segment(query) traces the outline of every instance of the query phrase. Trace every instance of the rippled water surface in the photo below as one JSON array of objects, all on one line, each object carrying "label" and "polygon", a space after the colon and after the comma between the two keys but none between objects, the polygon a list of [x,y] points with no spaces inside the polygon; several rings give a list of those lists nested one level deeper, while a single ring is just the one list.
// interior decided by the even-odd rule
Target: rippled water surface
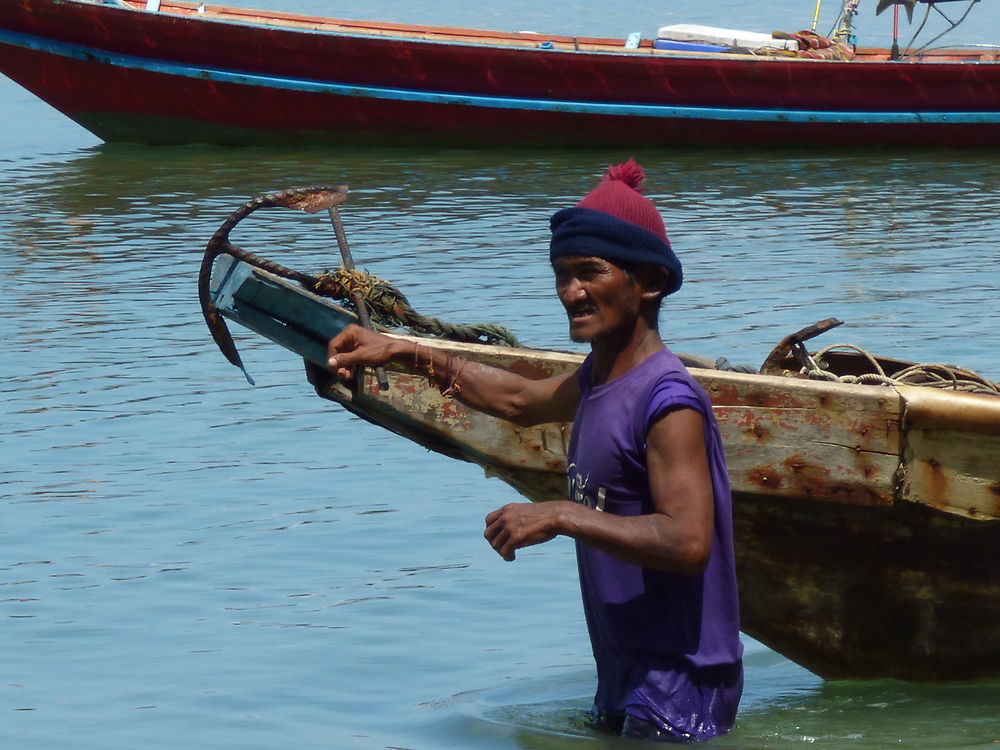
[{"label": "rippled water surface", "polygon": [[[570,347],[545,258],[547,216],[586,194],[606,164],[633,155],[616,152],[168,148],[104,146],[9,82],[0,80],[0,122],[8,136],[0,148],[0,269],[3,273],[0,466],[0,748],[562,748],[626,746],[594,737],[570,718],[589,703],[594,677],[578,596],[572,547],[561,539],[503,563],[481,539],[483,515],[518,496],[476,468],[428,453],[314,398],[294,357],[256,337],[239,335],[254,388],[217,353],[200,318],[194,286],[201,250],[227,214],[253,195],[293,185],[348,182],[353,190],[343,215],[358,264],[401,286],[419,310],[458,322],[506,322],[530,345]],[[955,362],[999,379],[1000,174],[993,152],[664,150],[634,153],[650,173],[649,194],[661,208],[689,280],[664,309],[662,332],[676,350],[758,365],[778,339],[802,326],[833,315],[846,321],[833,338],[906,359]],[[1000,683],[944,687],[883,683],[826,683],[760,645],[748,640],[747,689],[738,728],[714,746],[729,748],[995,748],[1000,740]],[[305,271],[339,263],[331,229],[321,218],[274,211],[256,215],[237,230],[236,242]],[[480,26],[520,28],[572,13],[571,5],[534,9],[491,3]],[[474,8],[444,4],[433,21],[473,23]],[[651,3],[639,3],[628,18],[657,16]],[[596,6],[581,21],[593,31],[599,16]],[[768,27],[788,10],[772,3]]]}]

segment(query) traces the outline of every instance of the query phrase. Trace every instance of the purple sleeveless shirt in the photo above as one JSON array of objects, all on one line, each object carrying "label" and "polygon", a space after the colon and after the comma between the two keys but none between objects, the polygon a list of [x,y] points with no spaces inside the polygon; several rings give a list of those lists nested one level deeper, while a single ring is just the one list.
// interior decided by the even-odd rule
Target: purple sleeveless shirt
[{"label": "purple sleeveless shirt", "polygon": [[647,472],[646,437],[653,422],[673,408],[693,408],[704,416],[706,445],[714,491],[714,538],[708,566],[702,575],[694,576],[645,569],[578,542],[577,553],[584,607],[598,673],[595,710],[610,717],[634,716],[682,739],[701,740],[724,734],[732,727],[742,691],[742,647],[739,636],[738,600],[733,548],[731,496],[721,435],[706,394],[674,354],[664,349],[619,378],[595,387],[591,387],[592,356],[587,358],[579,372],[582,393],[570,442],[568,475],[570,499],[610,513],[631,516],[653,512]]}]

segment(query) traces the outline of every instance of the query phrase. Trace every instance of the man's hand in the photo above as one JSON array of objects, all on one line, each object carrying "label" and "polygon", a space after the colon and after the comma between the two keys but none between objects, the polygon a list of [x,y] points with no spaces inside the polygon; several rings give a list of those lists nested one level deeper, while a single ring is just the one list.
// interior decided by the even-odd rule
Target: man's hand
[{"label": "man's hand", "polygon": [[377,366],[386,364],[400,352],[400,340],[392,338],[352,323],[328,343],[328,368],[339,377],[345,379],[353,378],[355,366]]},{"label": "man's hand", "polygon": [[513,561],[517,549],[547,542],[561,532],[560,515],[566,505],[571,503],[550,501],[538,503],[519,503],[509,504],[487,515],[485,537],[497,553],[507,561]]}]

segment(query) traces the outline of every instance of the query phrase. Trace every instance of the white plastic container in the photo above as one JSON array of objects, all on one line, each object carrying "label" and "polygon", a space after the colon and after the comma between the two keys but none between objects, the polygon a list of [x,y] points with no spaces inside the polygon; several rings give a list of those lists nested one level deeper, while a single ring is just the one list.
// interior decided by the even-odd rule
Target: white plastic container
[{"label": "white plastic container", "polygon": [[677,24],[661,27],[658,32],[658,38],[676,41],[697,42],[730,47],[740,47],[753,50],[765,47],[798,51],[798,42],[791,40],[774,38],[769,34],[691,24]]}]

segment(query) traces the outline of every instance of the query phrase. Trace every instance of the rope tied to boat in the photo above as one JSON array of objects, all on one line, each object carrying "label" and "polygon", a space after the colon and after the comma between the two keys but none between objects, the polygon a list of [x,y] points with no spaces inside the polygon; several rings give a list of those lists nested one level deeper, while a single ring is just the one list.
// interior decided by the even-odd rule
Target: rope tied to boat
[{"label": "rope tied to boat", "polygon": [[[847,343],[838,343],[826,347],[811,355],[817,367],[803,367],[802,374],[811,379],[845,383],[876,385],[911,385],[973,393],[1000,395],[1000,386],[976,372],[945,363],[927,363],[915,364],[888,375],[875,357],[861,347]],[[825,355],[836,350],[849,350],[861,354],[875,371],[858,375],[838,375],[823,368]]]},{"label": "rope tied to boat", "polygon": [[211,295],[211,278],[214,261],[220,255],[229,255],[254,267],[296,282],[318,295],[335,299],[356,312],[352,292],[359,291],[364,302],[369,306],[372,320],[384,328],[406,328],[411,334],[463,342],[519,347],[520,341],[509,328],[496,324],[455,324],[418,313],[410,304],[405,295],[390,283],[366,272],[342,268],[315,276],[299,272],[234,245],[229,240],[230,233],[240,222],[259,209],[270,207],[297,208],[312,214],[342,204],[347,198],[347,186],[327,186],[289,189],[261,196],[246,203],[231,214],[210,239],[203,257],[198,279],[199,298],[205,321],[219,349],[228,360],[243,371],[249,382],[253,383],[242,362],[225,320],[219,315]]},{"label": "rope tied to boat", "polygon": [[853,61],[856,56],[852,46],[836,39],[825,37],[812,30],[802,30],[792,33],[777,30],[772,32],[772,37],[776,39],[793,40],[798,44],[797,50],[790,50],[771,47],[765,47],[755,50],[747,50],[751,54],[760,56],[817,59],[843,61]]},{"label": "rope tied to boat", "polygon": [[[850,343],[833,344],[810,354],[804,342],[844,323],[839,319],[829,318],[801,329],[783,338],[766,358],[759,372],[766,375],[800,377],[831,382],[881,386],[910,385],[1000,396],[1000,386],[976,372],[950,364],[938,363],[916,364],[885,359],[881,360],[862,348]],[[834,372],[826,356],[844,350],[857,354],[871,371],[857,372],[860,367],[852,366],[855,372],[847,373]],[[883,362],[894,365],[888,372]]]},{"label": "rope tied to boat", "polygon": [[340,269],[319,274],[313,291],[324,296],[331,296],[353,307],[353,294],[356,290],[368,305],[373,321],[386,328],[406,328],[413,334],[456,341],[515,347],[521,346],[519,340],[509,328],[498,324],[485,323],[473,324],[453,324],[434,317],[420,314],[412,307],[403,293],[390,283],[365,271]]},{"label": "rope tied to boat", "polygon": [[354,293],[359,294],[368,306],[376,323],[385,327],[404,327],[410,307],[405,297],[390,283],[366,271],[356,269],[351,270],[342,267],[332,271],[324,272],[316,277],[317,281],[311,290],[320,295],[335,298],[354,307]]}]

